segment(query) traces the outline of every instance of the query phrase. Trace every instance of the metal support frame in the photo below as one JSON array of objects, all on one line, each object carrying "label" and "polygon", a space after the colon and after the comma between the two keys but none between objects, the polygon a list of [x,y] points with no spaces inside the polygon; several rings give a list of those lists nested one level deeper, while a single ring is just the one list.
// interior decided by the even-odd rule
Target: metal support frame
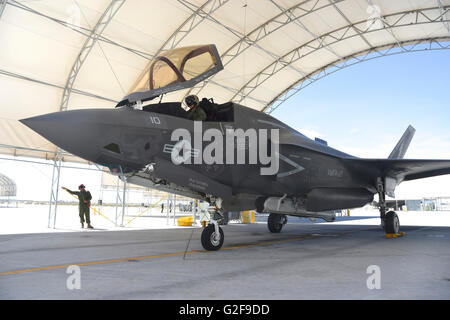
[{"label": "metal support frame", "polygon": [[[382,23],[384,28],[393,38],[396,42],[400,47],[400,41],[394,33],[392,29],[393,28],[390,28],[386,22],[386,16],[385,18],[382,14],[381,16],[381,12],[378,12],[379,16],[376,20],[375,18],[372,23],[372,25],[378,21]],[[372,0],[366,0],[367,4],[373,8],[371,9],[375,9],[377,7],[373,4]]]},{"label": "metal support frame", "polygon": [[[36,83],[38,84],[56,88],[60,89],[64,89],[66,87],[52,83],[40,80],[19,74],[0,69],[0,75],[3,75],[27,81]],[[94,94],[81,90],[73,88],[72,89],[71,93],[82,95],[89,97],[106,101],[116,104],[118,103],[118,101],[105,97]]]},{"label": "metal support frame", "polygon": [[[214,22],[220,24],[216,19],[212,18],[212,14],[231,0],[207,0],[202,6],[198,7],[186,0],[178,0],[178,2],[193,12],[169,37],[153,56],[158,56],[165,51],[175,48],[183,39],[205,20],[209,20]],[[209,80],[209,82],[235,94],[237,92],[236,89],[229,87],[215,81]],[[257,103],[265,103],[265,101],[254,99]]]},{"label": "metal support frame", "polygon": [[115,226],[118,226],[118,222],[117,224],[118,218],[118,214],[119,202],[122,206],[122,198],[120,196],[120,181],[119,177],[117,177],[116,194],[116,203],[115,208],[116,206],[115,215]]},{"label": "metal support frame", "polygon": [[[304,30],[314,38],[317,40],[318,36],[303,24],[300,19],[295,19],[295,18],[290,11],[286,11],[277,3],[273,0],[270,0],[272,4],[273,4],[284,14],[289,18],[292,19],[293,23],[294,23]],[[338,59],[342,59],[342,57],[333,50],[330,46],[326,45],[325,40],[325,38],[321,41],[325,43],[325,48],[333,55],[335,55]]]},{"label": "metal support frame", "polygon": [[440,19],[444,25],[444,26],[447,30],[450,36],[450,24],[447,17],[448,8],[448,6],[446,10],[445,8],[442,4],[441,0],[437,0],[437,3],[439,7],[440,13]]},{"label": "metal support frame", "polygon": [[[90,37],[91,30],[78,25],[71,24],[66,21],[61,20],[50,16],[40,12],[25,5],[24,3],[13,0],[9,0],[8,4],[17,8],[34,14],[57,23],[78,33],[87,37]],[[100,34],[97,40],[111,45],[116,46],[128,51],[141,57],[147,60],[151,60],[153,57],[151,54],[123,45],[117,42],[103,36]],[[0,0],[1,1],[5,0]]]},{"label": "metal support frame", "polygon": [[[332,7],[335,3],[320,3],[316,0],[307,0],[283,10],[280,6],[281,13],[270,19],[245,35],[222,24],[218,21],[214,19],[209,19],[223,27],[239,38],[239,40],[235,43],[226,51],[221,56],[222,62],[225,67],[237,57],[245,52],[248,48],[253,47],[257,48],[269,55],[274,59],[285,64],[303,76],[305,76],[304,72],[296,68],[281,57],[261,47],[258,43],[260,41],[274,32],[290,23],[298,21],[303,17],[307,16],[325,8]],[[193,87],[186,95],[189,95],[194,89],[198,89],[194,92],[198,95],[208,83],[214,80],[206,80],[200,88]],[[248,95],[245,97],[261,103],[262,102]],[[336,0],[337,3],[344,0]],[[263,102],[264,106],[268,102]],[[234,94],[237,96],[239,92]]]},{"label": "metal support frame", "polygon": [[[276,60],[261,70],[243,86],[239,89],[238,93],[233,96],[232,100],[240,102],[250,95],[255,89],[271,77],[291,64],[295,63],[308,56],[315,53],[319,50],[324,49],[332,45],[355,37],[359,37],[363,34],[367,34],[376,32],[380,32],[380,29],[376,29],[367,24],[367,20],[364,20],[341,27],[319,36],[305,43],[285,54],[278,60]],[[438,8],[430,8],[425,10],[413,10],[384,16],[383,25],[392,31],[392,29],[411,25],[411,21],[407,17],[412,15],[416,15],[415,25],[427,23],[435,23],[440,20],[436,17],[432,18],[432,10],[434,11]],[[332,63],[334,64],[341,62],[345,64],[349,57],[343,58],[337,54],[337,60]],[[394,44],[406,51],[409,50],[401,46],[397,38],[394,38]],[[264,111],[270,108],[270,105],[274,103],[272,100],[263,110]],[[419,19],[417,16],[419,13],[428,19]],[[306,79],[312,76],[308,74],[299,79]],[[394,22],[389,25],[388,20]],[[349,32],[356,29],[356,33]]]},{"label": "metal support frame", "polygon": [[62,154],[60,151],[55,156],[52,173],[51,190],[49,204],[48,229],[51,227],[51,221],[53,217],[53,228],[55,228],[56,224],[58,193],[59,195],[59,186],[61,166]]},{"label": "metal support frame", "polygon": [[124,218],[126,211],[126,204],[127,186],[127,181],[125,177],[122,181],[123,182],[123,186],[122,203],[122,214],[120,227],[124,227]]},{"label": "metal support frame", "polygon": [[[113,0],[108,6],[101,16],[85,41],[72,67],[67,79],[64,89],[59,111],[67,111],[70,96],[77,76],[93,47],[111,20],[121,7],[126,0]],[[53,166],[53,173],[50,197],[49,210],[49,223],[53,216],[53,228],[55,228],[56,222],[60,173],[61,169],[62,150],[58,147],[56,147],[55,152],[56,153]]]},{"label": "metal support frame", "polygon": [[[207,0],[203,5],[197,8],[192,9],[193,13],[177,28],[175,32],[170,35],[154,56],[159,56],[163,51],[170,50],[178,46],[179,43],[190,33],[208,17],[212,15],[212,14],[231,0]],[[185,0],[178,0],[178,2],[189,7],[193,5]]]},{"label": "metal support frame", "polygon": [[[167,39],[163,44],[156,52],[152,57],[157,57],[166,51],[174,48],[190,33],[199,25],[204,21],[206,17],[210,15],[229,1],[230,0],[207,0],[200,8],[191,9],[192,4],[187,1],[183,0],[178,0],[178,2],[194,11]],[[133,88],[137,85],[135,84],[131,87]],[[140,79],[142,75],[137,78]]]},{"label": "metal support frame", "polygon": [[353,24],[352,24],[350,20],[339,8],[334,0],[329,0],[330,4],[332,4],[334,8],[349,25],[351,25],[352,28],[365,43],[367,44],[369,48],[373,47],[373,46],[367,39],[363,34],[365,33],[363,32]]},{"label": "metal support frame", "polygon": [[7,0],[0,0],[0,20],[1,18],[3,13],[5,9],[7,2]]},{"label": "metal support frame", "polygon": [[[175,32],[163,46],[167,46],[171,39],[172,39],[172,45],[175,46],[183,39],[181,39],[175,43],[173,39],[176,38],[179,33],[182,33],[183,38],[188,34],[186,30],[184,30],[186,22],[190,22],[192,25],[193,19],[198,16],[201,20],[196,26],[201,22],[205,20],[208,20],[224,28],[228,31],[234,35],[239,38],[243,37],[242,33],[232,28],[227,26],[216,19],[217,18],[212,17],[212,13],[221,7],[230,0],[221,0],[223,1],[216,0],[211,6],[208,12],[204,11],[207,7],[211,0],[204,4],[203,6],[199,7],[185,0],[178,0],[178,2],[182,4],[187,8],[192,11],[192,14],[188,20]],[[197,95],[208,83],[213,84],[222,88],[232,93],[232,94],[236,94],[238,90],[224,85],[211,79],[207,79],[201,83],[188,90],[188,91],[185,95],[185,97],[195,90]],[[266,102],[252,97],[248,97],[251,99],[259,103],[266,103]],[[263,50],[270,54],[273,58],[275,55],[260,47]],[[189,32],[193,31],[193,27],[188,27]],[[161,48],[158,52],[162,52]]]},{"label": "metal support frame", "polygon": [[[380,48],[374,48],[364,35],[370,32],[381,31],[377,29],[368,30],[371,26],[367,26],[367,20],[354,23],[341,11],[337,5],[340,1],[331,0],[327,2],[313,1],[303,1],[288,9],[284,9],[272,0],[273,4],[280,9],[281,13],[266,22],[245,35],[222,24],[210,15],[207,19],[220,25],[240,39],[221,55],[224,67],[251,46],[261,49],[273,57],[274,61],[258,73],[241,88],[235,92],[231,100],[239,102],[245,99],[262,102],[250,95],[258,86],[281,70],[287,67],[295,70],[303,76],[299,79],[310,79],[314,75],[322,71],[323,67],[312,73],[306,74],[293,65],[298,60],[321,49],[328,50],[339,59],[328,65],[330,67],[342,62],[341,69],[347,65],[351,65],[355,63],[348,63],[348,59],[353,59],[354,55],[342,57],[330,47],[334,44],[352,37],[360,37],[368,46],[366,51],[372,52]],[[396,46],[408,51],[395,35],[393,29],[401,26],[418,25],[426,23],[447,22],[446,14],[449,10],[449,6],[443,7],[439,0],[439,6],[428,8],[413,10],[381,16],[380,19],[383,23],[383,30],[388,32]],[[282,56],[278,57],[259,46],[257,42],[290,23],[294,23],[313,36],[312,40]],[[349,25],[345,26],[322,35],[314,35],[300,20],[307,16],[330,7],[334,8]],[[277,100],[285,94],[286,89],[272,101],[262,103],[264,107],[261,111],[273,112],[272,107]],[[193,93],[198,94],[205,88],[208,83],[214,83],[214,80],[207,80],[202,85],[192,88],[186,95]],[[436,18],[435,9],[441,9],[441,15]],[[423,39],[422,42],[435,41],[435,38]],[[415,20],[411,22],[409,17],[415,16]],[[370,6],[371,1],[367,0]]]}]

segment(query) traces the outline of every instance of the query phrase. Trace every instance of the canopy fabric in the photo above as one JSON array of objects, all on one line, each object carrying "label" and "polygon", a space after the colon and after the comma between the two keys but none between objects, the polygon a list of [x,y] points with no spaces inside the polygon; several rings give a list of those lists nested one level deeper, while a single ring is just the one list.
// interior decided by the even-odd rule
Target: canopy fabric
[{"label": "canopy fabric", "polygon": [[[163,101],[180,101],[189,93],[198,94],[200,98],[214,98],[215,103],[224,103],[230,100],[264,112],[271,112],[304,87],[339,69],[377,55],[383,56],[395,52],[410,52],[416,50],[448,49],[450,36],[450,0],[175,0],[52,0],[30,1],[0,0],[0,153],[12,155],[51,158],[56,147],[23,125],[17,120],[45,113],[86,108],[112,108],[137,86],[150,60],[170,49],[205,44],[215,44],[225,69],[193,88],[165,94]],[[71,155],[64,155],[64,161],[84,161]]]}]

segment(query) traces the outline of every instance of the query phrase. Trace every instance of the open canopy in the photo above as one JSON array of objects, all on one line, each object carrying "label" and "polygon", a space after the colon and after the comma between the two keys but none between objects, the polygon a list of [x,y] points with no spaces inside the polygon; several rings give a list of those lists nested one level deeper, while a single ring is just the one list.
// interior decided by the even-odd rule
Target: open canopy
[{"label": "open canopy", "polygon": [[150,62],[143,73],[125,98],[117,105],[119,106],[136,102],[150,100],[162,94],[183,89],[189,88],[215,74],[224,68],[215,45],[210,45],[205,45],[185,47],[169,50],[155,58]]}]

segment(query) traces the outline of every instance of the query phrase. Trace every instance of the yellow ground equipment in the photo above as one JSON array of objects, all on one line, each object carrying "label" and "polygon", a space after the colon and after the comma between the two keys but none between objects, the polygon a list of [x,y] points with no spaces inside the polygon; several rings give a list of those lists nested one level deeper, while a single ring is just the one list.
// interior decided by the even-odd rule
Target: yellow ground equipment
[{"label": "yellow ground equipment", "polygon": [[178,218],[177,221],[178,226],[192,226],[193,222],[193,217],[181,217],[183,218]]},{"label": "yellow ground equipment", "polygon": [[255,215],[254,211],[242,211],[241,214],[241,221],[243,224],[254,223],[255,221]]}]

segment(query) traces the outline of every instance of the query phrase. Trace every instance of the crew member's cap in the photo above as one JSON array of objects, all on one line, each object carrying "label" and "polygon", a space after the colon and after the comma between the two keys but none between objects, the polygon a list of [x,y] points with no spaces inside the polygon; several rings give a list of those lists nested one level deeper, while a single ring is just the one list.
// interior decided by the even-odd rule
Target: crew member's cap
[{"label": "crew member's cap", "polygon": [[84,184],[80,184],[82,185],[79,185],[78,189],[80,189],[85,188]]}]

